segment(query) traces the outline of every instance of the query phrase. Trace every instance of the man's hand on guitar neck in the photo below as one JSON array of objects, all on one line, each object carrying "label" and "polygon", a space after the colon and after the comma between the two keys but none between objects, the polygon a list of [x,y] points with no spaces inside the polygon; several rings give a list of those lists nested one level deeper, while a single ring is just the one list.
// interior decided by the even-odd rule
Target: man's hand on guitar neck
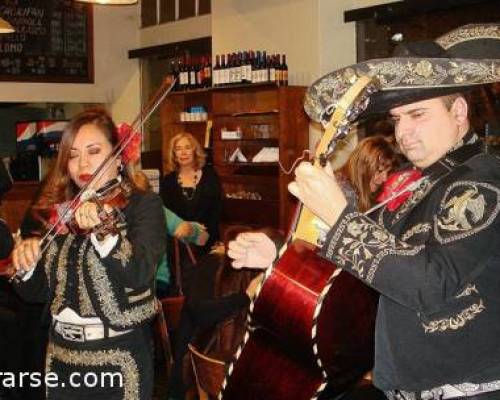
[{"label": "man's hand on guitar neck", "polygon": [[233,259],[232,266],[237,269],[245,268],[260,269],[266,269],[271,266],[277,255],[276,245],[267,235],[261,232],[246,232],[238,235],[235,240],[229,242],[228,247],[227,255]]},{"label": "man's hand on guitar neck", "polygon": [[347,205],[347,201],[330,168],[326,167],[323,169],[317,167],[308,162],[301,162],[295,170],[295,180],[288,185],[288,190],[295,196],[315,215],[331,227],[335,224]]}]

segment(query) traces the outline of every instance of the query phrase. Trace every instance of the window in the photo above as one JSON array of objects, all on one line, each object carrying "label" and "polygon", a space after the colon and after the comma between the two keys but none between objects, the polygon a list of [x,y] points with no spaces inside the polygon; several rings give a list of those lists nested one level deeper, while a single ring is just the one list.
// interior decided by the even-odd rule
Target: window
[{"label": "window", "polygon": [[160,24],[172,22],[183,19],[207,14],[211,14],[211,0],[141,0],[141,17],[142,27],[148,27]]}]

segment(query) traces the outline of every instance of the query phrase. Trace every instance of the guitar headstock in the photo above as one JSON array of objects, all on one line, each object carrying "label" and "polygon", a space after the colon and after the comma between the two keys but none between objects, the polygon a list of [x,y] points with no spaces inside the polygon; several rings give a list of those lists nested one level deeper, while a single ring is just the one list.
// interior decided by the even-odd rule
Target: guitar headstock
[{"label": "guitar headstock", "polygon": [[[368,104],[370,95],[377,90],[377,85],[375,79],[369,76],[358,76],[352,71],[348,78],[350,85],[342,96],[336,103],[329,107],[329,119],[325,125],[325,132],[316,150],[316,155],[314,163],[316,166],[325,164],[328,156],[335,150],[336,143],[346,137],[353,123],[366,108]],[[302,207],[291,237],[295,239],[300,239],[317,246],[320,233],[319,225],[325,225],[315,217],[306,207]]]},{"label": "guitar headstock", "polygon": [[371,95],[378,90],[378,84],[375,78],[367,75],[362,76],[358,76],[354,70],[345,70],[345,77],[346,83],[349,87],[340,99],[325,109],[323,126],[326,129],[316,150],[316,160],[326,160],[331,153],[335,150],[336,143],[344,139],[361,113],[367,108]]}]

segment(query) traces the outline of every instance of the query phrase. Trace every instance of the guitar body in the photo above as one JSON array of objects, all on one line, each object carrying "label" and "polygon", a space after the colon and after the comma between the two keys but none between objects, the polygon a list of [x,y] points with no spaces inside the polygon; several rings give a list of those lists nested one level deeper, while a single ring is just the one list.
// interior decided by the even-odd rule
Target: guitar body
[{"label": "guitar body", "polygon": [[[362,283],[330,262],[320,257],[316,245],[319,237],[318,220],[306,207],[300,207],[296,224],[291,235],[293,240],[275,265],[266,272],[266,277],[250,308],[247,331],[242,344],[235,354],[235,360],[229,367],[219,398],[227,400],[305,400],[318,398],[328,382],[333,394],[339,394],[352,385],[372,367],[374,342],[373,338],[377,303],[377,295]],[[316,167],[331,147],[334,137],[348,133],[349,117],[352,121],[368,104],[366,96],[375,90],[370,76],[357,77],[353,71],[346,78],[345,86],[349,88],[336,104],[329,123],[317,148]]]},{"label": "guitar body", "polygon": [[373,365],[373,336],[377,299],[375,293],[349,274],[340,270],[332,263],[319,257],[314,246],[301,240],[296,240],[288,248],[266,278],[251,311],[248,330],[243,344],[236,354],[236,361],[230,366],[220,398],[225,399],[299,400],[316,398],[325,387],[327,377],[335,392],[339,393],[354,383]]}]

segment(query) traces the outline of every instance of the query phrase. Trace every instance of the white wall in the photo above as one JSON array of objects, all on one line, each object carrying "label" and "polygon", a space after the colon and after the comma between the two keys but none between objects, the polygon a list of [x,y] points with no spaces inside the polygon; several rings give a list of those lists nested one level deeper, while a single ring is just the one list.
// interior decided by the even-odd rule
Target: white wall
[{"label": "white wall", "polygon": [[346,10],[382,4],[391,1],[371,0],[212,0],[212,25],[213,55],[248,49],[264,49],[271,53],[286,53],[291,84],[308,85],[321,76],[330,71],[355,62],[356,56],[355,23],[344,23],[344,14]]},{"label": "white wall", "polygon": [[319,75],[321,76],[329,72],[356,62],[356,43],[355,22],[344,23],[344,12],[353,9],[373,6],[391,2],[391,0],[384,1],[378,0],[319,0],[319,50],[320,57],[319,64]]},{"label": "white wall", "polygon": [[287,55],[287,62],[289,69],[289,83],[299,85],[308,84],[319,69],[318,22],[318,0],[212,0],[212,31],[213,55],[249,49],[266,50],[270,53],[283,53]]},{"label": "white wall", "polygon": [[128,60],[127,50],[138,47],[139,41],[139,21],[138,6],[123,6],[118,7],[94,6],[94,58],[95,84],[74,84],[7,82],[0,82],[0,102],[57,102],[80,103],[104,103],[111,107],[116,120],[128,120],[127,116],[137,114],[139,107],[139,91],[138,60]]},{"label": "white wall", "polygon": [[213,40],[213,55],[247,49],[264,49],[271,53],[286,53],[291,84],[308,85],[315,79],[327,72],[355,61],[355,36],[354,23],[343,23],[343,12],[348,9],[369,6],[384,3],[377,0],[212,0],[212,14],[147,28],[140,29],[139,6],[94,6],[94,50],[95,84],[76,84],[0,82],[0,102],[56,102],[79,103],[104,103],[110,107],[116,121],[130,121],[140,112],[140,83],[139,60],[128,60],[127,50],[211,36]]},{"label": "white wall", "polygon": [[[189,18],[173,22],[158,25],[141,29],[140,34],[140,47],[146,47],[189,40],[211,36],[212,24],[212,15],[208,14],[202,16]],[[213,4],[219,0],[212,0]]]}]

